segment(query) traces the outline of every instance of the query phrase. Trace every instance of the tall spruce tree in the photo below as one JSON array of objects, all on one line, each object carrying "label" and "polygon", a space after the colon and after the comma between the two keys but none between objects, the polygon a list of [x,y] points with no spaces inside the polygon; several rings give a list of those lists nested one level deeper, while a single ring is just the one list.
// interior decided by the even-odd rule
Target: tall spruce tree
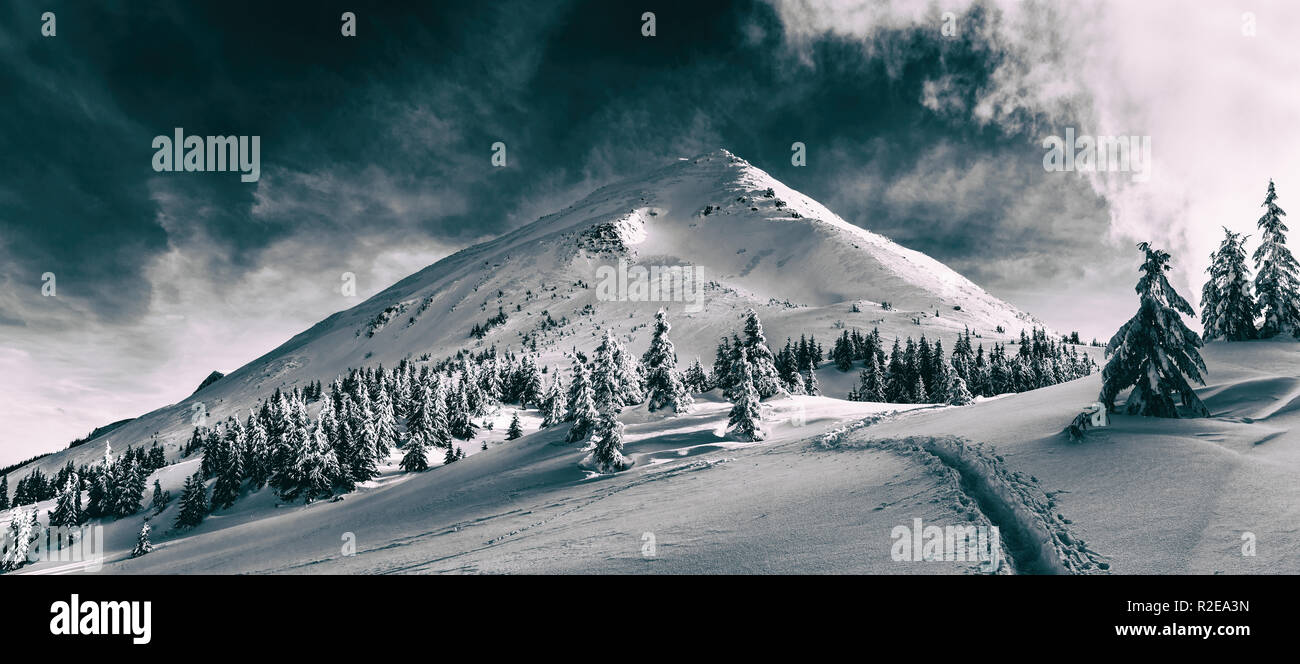
[{"label": "tall spruce tree", "polygon": [[575,360],[573,371],[574,381],[570,388],[567,420],[573,423],[565,439],[569,442],[577,442],[587,438],[596,424],[599,414],[595,406],[594,395],[587,368],[580,360]]},{"label": "tall spruce tree", "polygon": [[652,339],[649,347],[641,359],[647,375],[648,410],[668,409],[675,413],[687,412],[693,404],[693,399],[684,385],[676,368],[676,355],[673,343],[667,338],[671,327],[667,320],[665,311],[661,308],[656,315]]},{"label": "tall spruce tree", "polygon": [[0,510],[7,510],[10,506],[10,501],[8,493],[9,489],[7,475],[0,477]]},{"label": "tall spruce tree", "polygon": [[186,479],[180,500],[179,512],[173,526],[181,528],[197,526],[208,514],[208,501],[203,479],[201,474],[197,473]]},{"label": "tall spruce tree", "polygon": [[741,440],[752,441],[762,440],[766,434],[762,427],[760,397],[752,378],[753,371],[748,360],[748,352],[741,346],[730,364],[732,374],[728,382],[730,387],[727,396],[733,405],[729,413],[728,431]]},{"label": "tall spruce tree", "polygon": [[159,480],[155,479],[150,507],[155,517],[166,509],[171,500],[171,496],[170,492],[164,491]]},{"label": "tall spruce tree", "polygon": [[9,522],[9,532],[7,538],[7,548],[0,557],[0,570],[12,571],[29,562],[31,555],[31,543],[37,540],[40,535],[40,527],[35,514],[16,505],[12,509]]},{"label": "tall spruce tree", "polygon": [[517,410],[513,414],[513,415],[506,434],[506,440],[514,440],[523,436],[523,432]]},{"label": "tall spruce tree", "polygon": [[877,402],[886,402],[885,392],[884,394],[885,380],[875,353],[868,355],[865,360],[866,365],[861,374],[858,388],[858,397],[860,401]]},{"label": "tall spruce tree", "polygon": [[632,465],[632,461],[622,454],[624,425],[617,420],[616,413],[612,410],[607,410],[601,413],[592,433],[592,447],[589,456],[584,460],[585,464],[595,468],[599,473],[611,473],[624,470]]},{"label": "tall spruce tree", "polygon": [[429,465],[428,458],[428,447],[425,441],[425,434],[418,430],[409,432],[409,437],[404,446],[404,455],[399,466],[406,472],[422,472],[428,469]]},{"label": "tall spruce tree", "polygon": [[1169,254],[1144,242],[1137,246],[1144,254],[1144,262],[1140,269],[1143,274],[1135,289],[1140,298],[1139,312],[1118,330],[1105,349],[1109,359],[1103,371],[1103,387],[1098,399],[1110,410],[1114,410],[1114,402],[1120,391],[1133,386],[1125,410],[1130,414],[1175,418],[1180,416],[1172,396],[1178,395],[1184,405],[1198,415],[1208,416],[1208,411],[1188,383],[1187,377],[1204,385],[1202,374],[1206,369],[1198,350],[1202,345],[1201,339],[1184,324],[1179,313],[1195,317],[1193,309],[1172,287],[1165,273],[1170,269]]},{"label": "tall spruce tree", "polygon": [[1202,318],[1205,341],[1221,338],[1230,341],[1248,340],[1256,336],[1254,317],[1258,308],[1252,293],[1252,286],[1246,265],[1245,236],[1231,231],[1224,227],[1225,236],[1219,248],[1211,254],[1211,265],[1206,269],[1210,276],[1202,289]]},{"label": "tall spruce tree", "polygon": [[1264,204],[1266,212],[1258,221],[1258,227],[1262,230],[1261,241],[1253,256],[1256,267],[1255,287],[1258,312],[1264,319],[1258,335],[1265,338],[1281,335],[1300,336],[1300,267],[1286,244],[1285,234],[1288,229],[1282,220],[1286,213],[1275,203],[1277,196],[1271,179]]},{"label": "tall spruce tree", "polygon": [[59,496],[54,510],[48,513],[50,527],[74,528],[84,523],[84,514],[82,508],[80,482],[77,474],[73,472],[67,479]]},{"label": "tall spruce tree", "polygon": [[745,314],[744,337],[743,344],[746,358],[750,368],[751,380],[761,399],[768,398],[784,392],[779,375],[775,367],[773,354],[768,345],[757,313],[752,309],[748,309]]},{"label": "tall spruce tree", "polygon": [[625,393],[621,385],[622,371],[616,356],[618,343],[611,330],[607,329],[601,344],[596,350],[593,360],[592,375],[592,385],[593,401],[598,412],[612,411],[617,414],[625,405],[624,397]]},{"label": "tall spruce tree", "polygon": [[543,419],[540,426],[546,428],[556,425],[564,420],[567,409],[566,396],[560,375],[556,372],[541,404],[541,411]]}]

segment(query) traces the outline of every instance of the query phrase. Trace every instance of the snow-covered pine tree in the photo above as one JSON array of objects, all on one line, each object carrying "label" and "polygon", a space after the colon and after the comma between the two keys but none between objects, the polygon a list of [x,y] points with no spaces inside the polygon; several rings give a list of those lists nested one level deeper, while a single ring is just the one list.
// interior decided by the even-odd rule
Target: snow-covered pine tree
[{"label": "snow-covered pine tree", "polygon": [[418,430],[409,432],[409,437],[403,446],[404,454],[399,466],[406,472],[422,472],[428,469],[428,449],[423,433]]},{"label": "snow-covered pine tree", "polygon": [[909,396],[909,403],[922,404],[929,403],[929,398],[923,378],[919,371],[915,374]]},{"label": "snow-covered pine tree", "polygon": [[255,491],[263,487],[269,478],[272,459],[270,443],[270,439],[262,419],[250,411],[245,427],[246,435],[246,453],[244,461],[244,471],[251,489]]},{"label": "snow-covered pine tree", "polygon": [[711,387],[708,376],[705,372],[697,355],[693,364],[687,371],[685,375],[684,382],[687,389],[693,393],[700,393],[707,392]]},{"label": "snow-covered pine tree", "polygon": [[244,435],[236,420],[231,420],[226,429],[221,447],[223,451],[221,464],[216,470],[217,479],[214,483],[211,498],[211,512],[228,508],[239,498],[245,473],[243,460],[244,444]]},{"label": "snow-covered pine tree", "polygon": [[197,473],[186,479],[180,500],[179,512],[173,526],[179,528],[196,526],[208,515],[208,502],[206,490],[201,474]]},{"label": "snow-covered pine tree", "polygon": [[632,465],[632,461],[622,454],[624,425],[617,420],[615,411],[610,410],[602,412],[592,434],[592,450],[583,463],[602,473],[612,473],[624,470]]},{"label": "snow-covered pine tree", "polygon": [[728,381],[730,386],[727,396],[733,405],[729,412],[728,431],[741,440],[752,441],[762,440],[766,435],[762,425],[760,398],[751,378],[753,371],[748,360],[748,354],[744,347],[739,347],[730,364],[732,374]]},{"label": "snow-covered pine tree", "polygon": [[150,535],[151,527],[148,523],[144,523],[137,537],[137,542],[130,555],[133,559],[152,552],[153,546],[150,540]]},{"label": "snow-covered pine tree", "polygon": [[81,525],[85,521],[81,503],[80,481],[77,473],[73,472],[66,481],[57,499],[55,509],[49,512],[48,519],[51,527],[75,528]]},{"label": "snow-covered pine tree", "polygon": [[[452,437],[463,440],[471,440],[477,433],[479,427],[472,420],[474,412],[468,401],[468,392],[466,382],[462,379],[453,393],[449,393],[447,399],[447,428]],[[449,439],[446,444],[450,450],[452,444]]]},{"label": "snow-covered pine tree", "polygon": [[958,374],[957,376],[954,370],[945,402],[951,405],[960,406],[969,404],[974,400],[964,380]]},{"label": "snow-covered pine tree", "polygon": [[796,360],[800,372],[795,377],[801,379],[802,385],[802,393],[812,396],[820,396],[820,386],[816,374],[816,367],[810,356],[806,356]]},{"label": "snow-covered pine tree", "polygon": [[594,355],[592,373],[592,386],[593,400],[597,411],[602,413],[608,411],[619,413],[626,403],[623,399],[625,393],[621,385],[621,369],[616,358],[616,347],[618,343],[611,330],[607,329],[606,334]]},{"label": "snow-covered pine tree", "polygon": [[594,395],[587,368],[581,361],[575,361],[573,370],[574,376],[574,382],[570,388],[568,410],[565,419],[573,423],[566,438],[567,442],[576,442],[586,439],[596,424],[599,414],[595,406]]},{"label": "snow-covered pine tree", "polygon": [[1286,244],[1285,234],[1288,229],[1282,220],[1286,213],[1275,203],[1277,196],[1271,179],[1264,204],[1266,212],[1257,222],[1262,232],[1260,243],[1253,256],[1256,268],[1255,286],[1258,312],[1264,318],[1259,334],[1263,339],[1285,334],[1300,337],[1300,267]]},{"label": "snow-covered pine tree", "polygon": [[1225,236],[1219,248],[1211,254],[1211,264],[1207,269],[1210,277],[1204,285],[1202,293],[1202,319],[1205,341],[1221,338],[1230,341],[1248,340],[1256,336],[1254,319],[1257,307],[1246,265],[1245,236],[1235,233],[1224,227]]},{"label": "snow-covered pine tree", "polygon": [[564,420],[567,409],[566,395],[561,376],[556,372],[543,400],[541,406],[542,419],[541,428],[546,428],[556,425]]},{"label": "snow-covered pine tree", "polygon": [[757,314],[753,309],[747,309],[744,330],[744,349],[750,368],[751,378],[761,400],[784,392],[779,375],[775,367],[773,355],[766,341],[761,323]]},{"label": "snow-covered pine tree", "polygon": [[155,479],[150,507],[154,516],[156,516],[166,509],[171,500],[170,492],[164,491],[159,480]]},{"label": "snow-covered pine tree", "polygon": [[34,513],[15,505],[12,509],[9,524],[9,531],[7,541],[8,548],[0,559],[0,570],[10,571],[15,570],[28,562],[31,555],[31,545],[39,536],[39,524]]},{"label": "snow-covered pine tree", "polygon": [[147,481],[147,474],[141,466],[135,457],[125,457],[114,465],[112,470],[111,493],[113,501],[113,514],[120,518],[135,514],[140,510],[143,499]]},{"label": "snow-covered pine tree", "polygon": [[453,442],[446,450],[444,455],[443,464],[446,465],[453,463],[465,456]]},{"label": "snow-covered pine tree", "polygon": [[886,398],[884,393],[885,381],[883,373],[877,360],[875,353],[867,355],[865,359],[865,366],[860,375],[860,381],[857,390],[858,400],[869,402],[885,402]]},{"label": "snow-covered pine tree", "polygon": [[[412,404],[407,422],[407,428],[408,434],[419,432],[428,443],[433,436],[434,430],[433,416],[439,407],[439,402],[445,402],[445,398],[435,398],[434,386],[424,383],[413,388]],[[445,393],[445,384],[439,380],[437,387]]]},{"label": "snow-covered pine tree", "polygon": [[5,476],[0,476],[0,511],[9,509],[10,505],[10,501],[8,493],[9,489],[7,475]]},{"label": "snow-covered pine tree", "polygon": [[675,413],[687,412],[693,404],[693,399],[681,380],[676,368],[676,356],[673,343],[668,339],[668,334],[671,329],[664,310],[660,309],[656,315],[652,339],[649,347],[641,359],[647,375],[646,388],[648,399],[648,410],[653,411],[663,408],[669,409]]},{"label": "snow-covered pine tree", "polygon": [[397,441],[397,428],[393,400],[389,389],[381,383],[379,390],[374,401],[374,424],[376,436],[376,454],[381,463],[388,458]]},{"label": "snow-covered pine tree", "polygon": [[293,501],[302,496],[306,502],[331,495],[340,475],[341,469],[337,456],[326,437],[324,423],[318,419],[317,423],[307,436],[302,449],[294,465],[290,490],[281,494],[282,498]]},{"label": "snow-covered pine tree", "polygon": [[946,403],[952,387],[953,380],[956,376],[952,366],[942,353],[942,346],[940,341],[936,341],[934,348],[934,354],[931,360],[931,379],[925,384],[933,403]]},{"label": "snow-covered pine tree", "polygon": [[725,392],[728,386],[727,382],[731,376],[730,363],[733,352],[731,341],[723,335],[715,351],[715,358],[712,369],[712,387],[721,389]]},{"label": "snow-covered pine tree", "polygon": [[514,412],[506,434],[506,440],[514,440],[523,436],[523,430],[518,415],[518,411]]},{"label": "snow-covered pine tree", "polygon": [[908,377],[899,340],[896,336],[890,355],[886,379],[885,392],[885,400],[890,403],[909,403],[911,387],[908,381]]},{"label": "snow-covered pine tree", "polygon": [[1173,288],[1164,273],[1170,269],[1169,254],[1144,242],[1137,245],[1145,256],[1136,290],[1140,298],[1140,311],[1117,331],[1108,344],[1105,351],[1109,359],[1103,372],[1103,387],[1098,399],[1110,410],[1114,410],[1114,402],[1119,393],[1130,386],[1134,388],[1127,400],[1126,411],[1130,414],[1175,418],[1180,416],[1171,395],[1180,395],[1183,404],[1199,415],[1208,416],[1208,411],[1184,376],[1203,384],[1202,372],[1207,371],[1197,349],[1203,345],[1201,339],[1183,323],[1179,313],[1195,317],[1193,309]]},{"label": "snow-covered pine tree", "polygon": [[531,357],[525,356],[522,361],[520,370],[519,401],[521,407],[527,408],[529,404],[540,405],[543,394],[543,388],[540,370]]}]

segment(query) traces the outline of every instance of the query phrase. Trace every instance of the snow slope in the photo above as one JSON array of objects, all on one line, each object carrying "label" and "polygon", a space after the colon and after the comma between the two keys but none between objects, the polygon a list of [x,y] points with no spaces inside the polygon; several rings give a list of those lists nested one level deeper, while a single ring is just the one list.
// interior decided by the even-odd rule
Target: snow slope
[{"label": "snow slope", "polygon": [[[773,437],[760,443],[737,443],[719,436],[728,406],[714,395],[701,396],[697,412],[679,417],[628,410],[626,452],[638,462],[628,472],[594,477],[578,468],[581,446],[563,443],[564,428],[537,432],[535,412],[524,412],[525,438],[502,441],[512,408],[498,412],[487,452],[471,446],[469,459],[415,475],[395,473],[391,464],[382,478],[340,501],[276,507],[269,490],[253,495],[187,533],[168,533],[175,505],[158,518],[157,551],[137,560],[127,558],[142,516],[107,524],[107,573],[242,572],[313,573],[979,573],[975,563],[894,561],[890,556],[893,528],[913,524],[998,524],[1014,557],[1004,573],[1300,573],[1300,483],[1300,344],[1264,341],[1206,346],[1209,384],[1198,391],[1214,416],[1176,421],[1116,415],[1111,427],[1090,431],[1083,443],[1069,443],[1060,430],[1099,390],[1099,376],[957,408],[843,402],[823,397],[790,397],[763,404]],[[77,572],[77,565],[47,561],[20,573]],[[174,493],[193,461],[160,471]],[[1254,535],[1256,556],[1242,556],[1244,533]],[[356,555],[343,555],[348,532],[355,539]]]},{"label": "snow slope", "polygon": [[[56,453],[12,474],[10,484],[36,466],[49,473],[69,460],[85,464],[101,456],[105,442],[120,450],[159,438],[173,459],[191,431],[195,408],[200,407],[214,420],[245,411],[277,388],[328,381],[350,368],[396,363],[403,358],[442,358],[462,348],[522,349],[525,337],[535,339],[544,365],[569,367],[568,351],[593,349],[605,327],[613,327],[638,356],[650,341],[647,324],[661,305],[668,309],[680,363],[687,366],[697,355],[709,366],[718,337],[739,330],[741,313],[750,306],[759,312],[773,347],[807,332],[828,350],[842,329],[879,327],[883,336],[944,338],[947,349],[966,326],[989,341],[1043,324],[990,294],[935,260],[854,225],[733,154],[720,149],[596,191],[575,204],[492,241],[460,251],[408,277],[354,307],[332,315],[273,350],[179,402],[143,415],[82,448]],[[702,311],[691,311],[685,302],[602,301],[597,294],[599,268],[617,266],[620,259],[639,266],[697,266],[709,282]],[[471,329],[497,313],[499,308],[510,318],[481,339],[470,338]],[[547,317],[568,324],[544,330]],[[848,388],[827,393],[843,396]]]}]

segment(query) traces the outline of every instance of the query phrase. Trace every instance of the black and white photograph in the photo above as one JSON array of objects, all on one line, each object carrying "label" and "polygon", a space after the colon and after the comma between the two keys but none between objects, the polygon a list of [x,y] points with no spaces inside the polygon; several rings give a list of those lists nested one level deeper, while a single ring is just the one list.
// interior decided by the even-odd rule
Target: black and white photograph
[{"label": "black and white photograph", "polygon": [[[287,575],[756,576],[952,577],[1058,575],[1199,577],[1300,575],[1300,236],[1286,210],[1300,208],[1300,3],[1288,0],[553,0],[321,1],[5,0],[0,8],[0,588],[137,576],[146,590],[180,576],[260,577]],[[1252,606],[1219,586],[1217,592],[1125,597],[1119,613],[1189,640],[1249,640]],[[54,636],[108,634],[108,608],[83,593],[32,608]],[[999,578],[978,583],[983,593],[1027,587]],[[149,639],[127,618],[119,642]]]}]

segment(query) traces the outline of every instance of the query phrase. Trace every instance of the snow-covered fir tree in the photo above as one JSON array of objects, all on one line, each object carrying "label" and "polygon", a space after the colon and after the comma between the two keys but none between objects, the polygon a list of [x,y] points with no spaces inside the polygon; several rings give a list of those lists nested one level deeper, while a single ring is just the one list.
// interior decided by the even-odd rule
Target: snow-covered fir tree
[{"label": "snow-covered fir tree", "polygon": [[593,400],[597,411],[602,413],[608,411],[620,413],[626,402],[624,400],[625,392],[622,386],[623,369],[618,362],[617,357],[619,343],[615,338],[612,331],[607,329],[606,333],[594,356],[591,376]]},{"label": "snow-covered fir tree", "polygon": [[[453,437],[462,440],[471,440],[477,433],[479,426],[472,421],[474,413],[468,401],[468,388],[466,381],[462,379],[453,393],[448,394],[448,429]],[[449,440],[447,446],[452,445]]]},{"label": "snow-covered fir tree", "polygon": [[768,346],[759,317],[753,309],[748,309],[745,314],[744,337],[743,343],[746,357],[750,366],[751,380],[760,397],[764,399],[784,392],[779,375],[775,367],[773,354]]},{"label": "snow-covered fir tree", "polygon": [[399,465],[405,472],[422,472],[428,469],[429,465],[428,458],[428,447],[425,441],[425,434],[418,430],[410,432],[404,447],[404,455]]},{"label": "snow-covered fir tree", "polygon": [[318,419],[316,426],[303,436],[296,460],[292,467],[287,485],[280,492],[280,498],[291,501],[302,498],[307,502],[332,495],[340,472],[340,465],[335,451],[330,444],[326,434],[326,423]]},{"label": "snow-covered fir tree", "polygon": [[732,373],[728,381],[730,386],[727,396],[733,405],[729,413],[728,432],[742,440],[751,441],[762,440],[766,435],[762,425],[760,397],[752,379],[753,370],[748,360],[748,352],[741,346],[730,364]]},{"label": "snow-covered fir tree", "polygon": [[523,432],[517,411],[514,412],[506,434],[506,440],[514,440],[523,436]]},{"label": "snow-covered fir tree", "polygon": [[171,495],[169,491],[164,491],[159,480],[155,479],[150,506],[153,515],[156,516],[166,509],[171,500]]},{"label": "snow-covered fir tree", "polygon": [[641,360],[646,372],[646,388],[648,399],[648,410],[668,409],[676,413],[688,412],[693,403],[693,399],[684,385],[676,368],[676,355],[673,344],[667,336],[672,327],[667,320],[665,311],[661,308],[656,315],[652,339],[649,347]]},{"label": "snow-covered fir tree", "polygon": [[1103,371],[1103,387],[1098,399],[1110,410],[1114,410],[1114,401],[1121,391],[1132,386],[1125,410],[1130,414],[1163,417],[1180,417],[1172,396],[1179,396],[1183,404],[1196,414],[1208,416],[1208,411],[1188,383],[1187,377],[1204,385],[1202,374],[1206,369],[1198,350],[1202,345],[1201,339],[1183,323],[1179,313],[1194,317],[1193,309],[1172,287],[1165,273],[1170,269],[1169,254],[1144,242],[1137,246],[1144,254],[1144,262],[1140,270],[1143,274],[1135,288],[1141,300],[1139,310],[1112,338],[1105,349],[1109,359]]},{"label": "snow-covered fir tree", "polygon": [[49,512],[48,518],[50,527],[74,528],[81,525],[85,519],[81,503],[80,477],[74,472],[69,476],[60,493],[54,510]]},{"label": "snow-covered fir tree", "polygon": [[40,527],[36,517],[36,513],[19,506],[13,506],[10,516],[9,530],[6,542],[8,549],[0,559],[0,570],[10,571],[15,570],[28,563],[31,556],[31,544],[40,537]]},{"label": "snow-covered fir tree", "polygon": [[566,420],[571,421],[572,425],[566,439],[569,442],[577,442],[586,439],[596,424],[599,414],[595,406],[594,394],[587,368],[582,362],[576,360],[573,369],[574,380],[569,392],[569,407],[566,416]]},{"label": "snow-covered fir tree", "polygon": [[557,371],[543,399],[540,407],[542,416],[541,428],[546,428],[556,425],[565,419],[567,408],[567,399],[561,377]]},{"label": "snow-covered fir tree", "polygon": [[144,523],[138,534],[136,543],[130,555],[135,558],[145,555],[153,551],[153,546],[150,540],[151,527],[148,523]]},{"label": "snow-covered fir tree", "polygon": [[8,478],[5,476],[0,476],[0,510],[7,510],[10,506]]},{"label": "snow-covered fir tree", "polygon": [[969,404],[974,400],[965,381],[958,375],[955,372],[949,385],[946,401],[949,405],[960,406]]},{"label": "snow-covered fir tree", "polygon": [[865,366],[860,375],[859,385],[857,389],[859,400],[870,402],[886,402],[884,390],[885,379],[875,354],[869,354],[865,360]]},{"label": "snow-covered fir tree", "polygon": [[683,381],[687,390],[693,393],[701,393],[709,391],[712,387],[709,381],[709,378],[702,366],[697,355],[693,364],[686,372]]},{"label": "snow-covered fir tree", "polygon": [[716,349],[715,359],[712,367],[711,382],[712,387],[720,389],[726,392],[728,386],[727,382],[731,377],[730,363],[733,353],[733,344],[727,337],[723,335]]},{"label": "snow-covered fir tree", "polygon": [[1210,276],[1202,289],[1202,321],[1205,341],[1221,338],[1231,341],[1247,340],[1256,337],[1255,316],[1257,308],[1246,264],[1245,236],[1231,231],[1224,227],[1225,236],[1219,248],[1211,254],[1211,265],[1206,269]]},{"label": "snow-covered fir tree", "polygon": [[376,442],[376,453],[380,461],[388,458],[397,441],[397,427],[391,391],[381,383],[376,397],[374,406]]},{"label": "snow-covered fir tree", "polygon": [[197,526],[208,514],[208,502],[206,488],[201,474],[197,473],[187,478],[180,499],[179,511],[174,523],[174,527],[183,528]]},{"label": "snow-covered fir tree", "polygon": [[[245,447],[245,437],[236,419],[228,421],[219,449],[221,454],[216,467],[216,481],[213,486],[210,512],[228,508],[239,498],[245,473],[243,460]],[[205,451],[205,456],[217,451],[210,449]]]},{"label": "snow-covered fir tree", "polygon": [[593,430],[591,443],[592,449],[584,463],[602,473],[612,473],[624,470],[632,465],[632,461],[622,454],[624,425],[617,420],[615,411],[607,410],[602,412]]},{"label": "snow-covered fir tree", "polygon": [[249,483],[250,488],[255,491],[263,487],[270,477],[272,460],[270,438],[262,417],[250,412],[245,424],[246,440],[246,453],[244,457],[244,471]]},{"label": "snow-covered fir tree", "polygon": [[1264,204],[1266,211],[1257,223],[1262,232],[1260,243],[1253,256],[1256,268],[1255,287],[1258,312],[1264,319],[1259,331],[1259,336],[1266,338],[1282,335],[1300,336],[1300,268],[1286,243],[1285,233],[1288,229],[1282,220],[1285,213],[1276,203],[1277,196],[1271,179]]}]

